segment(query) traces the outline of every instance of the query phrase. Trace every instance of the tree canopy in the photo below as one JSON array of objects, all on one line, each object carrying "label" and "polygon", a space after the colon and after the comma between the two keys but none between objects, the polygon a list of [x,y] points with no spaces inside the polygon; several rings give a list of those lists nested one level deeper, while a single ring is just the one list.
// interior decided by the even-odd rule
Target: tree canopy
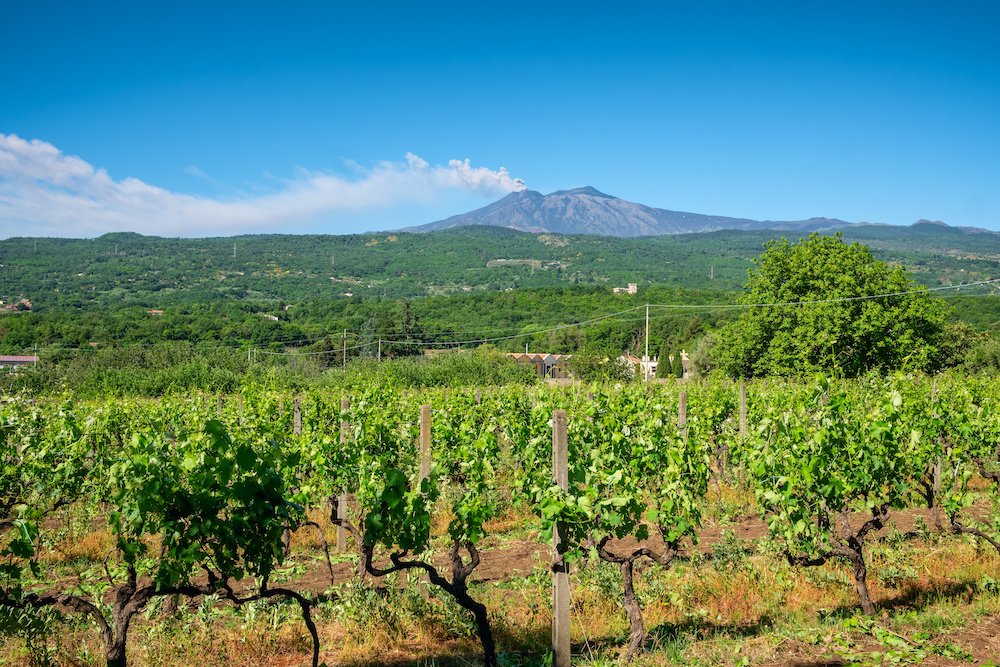
[{"label": "tree canopy", "polygon": [[792,244],[785,240],[769,242],[753,267],[739,303],[745,306],[738,318],[721,329],[717,351],[720,367],[731,376],[792,375],[820,370],[853,377],[871,370],[933,370],[937,362],[937,348],[945,323],[947,306],[913,281],[903,269],[875,259],[865,245],[845,243],[840,234],[825,237],[815,233]]}]

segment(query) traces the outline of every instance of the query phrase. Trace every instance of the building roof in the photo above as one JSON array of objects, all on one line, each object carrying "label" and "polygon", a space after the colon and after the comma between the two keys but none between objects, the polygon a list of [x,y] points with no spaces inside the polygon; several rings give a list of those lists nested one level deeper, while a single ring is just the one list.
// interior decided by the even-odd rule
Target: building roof
[{"label": "building roof", "polygon": [[21,356],[15,355],[0,355],[0,363],[11,362],[23,363],[36,362],[40,359],[37,355],[25,355]]},{"label": "building roof", "polygon": [[542,362],[550,363],[563,361],[572,357],[574,355],[568,354],[531,353],[506,353],[519,361]]}]

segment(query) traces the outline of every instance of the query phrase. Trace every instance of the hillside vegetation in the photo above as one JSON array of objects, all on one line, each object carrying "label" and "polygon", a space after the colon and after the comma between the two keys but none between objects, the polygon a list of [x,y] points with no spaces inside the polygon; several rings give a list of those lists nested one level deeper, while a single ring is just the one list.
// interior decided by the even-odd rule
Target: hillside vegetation
[{"label": "hillside vegetation", "polygon": [[[170,239],[127,233],[108,234],[94,239],[46,239],[16,238],[0,241],[0,300],[28,297],[36,310],[64,307],[138,305],[154,308],[182,303],[200,303],[219,299],[301,301],[319,298],[409,298],[467,292],[578,285],[623,286],[629,282],[687,288],[737,289],[744,281],[751,262],[768,240],[799,237],[785,232],[749,232],[729,231],[631,239],[591,236],[538,235],[491,227],[466,227],[427,234],[389,233],[354,235],[266,235],[193,239]],[[844,229],[844,240],[866,243],[878,259],[906,266],[918,282],[932,286],[994,278],[1000,253],[1000,236],[926,223],[909,227],[855,226]],[[496,260],[536,260],[532,262],[500,262]]]}]

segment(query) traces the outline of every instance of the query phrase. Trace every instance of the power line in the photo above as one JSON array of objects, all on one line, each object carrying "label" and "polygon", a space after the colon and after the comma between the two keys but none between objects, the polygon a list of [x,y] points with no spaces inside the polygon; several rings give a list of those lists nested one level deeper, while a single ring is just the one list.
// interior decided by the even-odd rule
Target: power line
[{"label": "power line", "polygon": [[900,296],[959,289],[1000,283],[1000,278],[982,281],[930,288],[921,288],[912,290],[888,293],[816,300],[783,302],[740,304],[742,303],[716,304],[648,304],[652,307],[667,309],[717,309],[740,308],[766,308],[784,306],[817,305],[895,297]]},{"label": "power line", "polygon": [[[535,331],[521,332],[499,336],[483,336],[455,340],[412,340],[412,336],[406,336],[407,340],[399,340],[393,337],[400,334],[391,333],[377,337],[381,342],[396,345],[417,345],[429,347],[444,347],[481,344],[513,340],[565,330],[614,319],[621,321],[639,320],[643,317],[622,317],[648,307],[669,310],[713,310],[767,308],[790,306],[820,305],[905,296],[924,293],[950,291],[1000,283],[1000,277],[983,281],[870,295],[831,298],[827,299],[761,303],[674,304],[644,304],[613,313],[576,322],[557,325]],[[325,351],[303,352],[281,352],[258,349],[259,353],[279,356],[336,354],[344,352],[344,348]],[[368,338],[368,342],[349,346],[346,351],[372,347],[376,344],[376,337],[371,333],[344,332],[352,338]],[[513,328],[494,327],[474,330],[443,332],[430,332],[418,334],[423,339],[473,331],[513,331]],[[268,342],[267,344],[291,345],[300,343],[311,344],[330,338],[330,333],[318,337]],[[195,349],[202,350],[232,349],[239,350],[246,349],[247,344],[202,346],[194,344]],[[80,346],[75,348],[61,347],[47,348],[58,351],[97,351],[92,346]],[[162,343],[136,343],[113,348],[152,347]]]},{"label": "power line", "polygon": [[[481,338],[457,341],[450,341],[446,343],[435,343],[439,345],[447,344],[454,345],[463,345],[478,344],[508,340],[512,340],[581,326],[617,317],[644,308],[644,306],[637,306],[626,310],[574,323],[560,325],[537,331],[526,332],[505,336],[486,338]],[[394,344],[405,344],[424,345],[423,341],[387,341],[383,339],[384,342],[390,342]]]}]

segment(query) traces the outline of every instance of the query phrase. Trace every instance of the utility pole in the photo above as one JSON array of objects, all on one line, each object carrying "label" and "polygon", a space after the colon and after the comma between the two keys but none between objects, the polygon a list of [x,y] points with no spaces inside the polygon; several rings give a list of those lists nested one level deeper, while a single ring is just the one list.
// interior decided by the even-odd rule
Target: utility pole
[{"label": "utility pole", "polygon": [[710,270],[710,280],[714,280],[714,265],[711,265]]},{"label": "utility pole", "polygon": [[346,329],[344,329],[343,334],[343,340],[342,363],[342,367],[346,370],[346,347],[347,349],[346,342]]},{"label": "utility pole", "polygon": [[649,363],[649,304],[646,304],[645,321],[645,354],[643,360],[644,362],[643,367],[644,379],[648,381],[649,377],[648,367]]},{"label": "utility pole", "polygon": [[235,260],[236,256],[236,242],[234,239],[233,248],[233,257]]},{"label": "utility pole", "polygon": [[380,337],[378,340],[378,347],[377,360],[381,362],[381,359],[382,339]]}]

